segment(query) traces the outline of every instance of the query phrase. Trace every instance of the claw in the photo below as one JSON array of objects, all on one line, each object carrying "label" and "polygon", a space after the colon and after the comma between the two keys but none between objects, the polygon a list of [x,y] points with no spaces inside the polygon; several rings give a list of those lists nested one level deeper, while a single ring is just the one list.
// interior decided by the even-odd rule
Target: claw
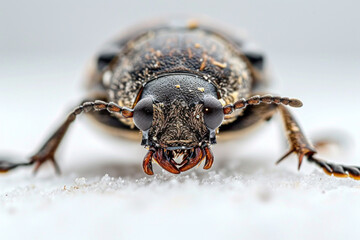
[{"label": "claw", "polygon": [[57,175],[61,175],[61,171],[59,166],[54,158],[50,159],[50,160],[53,165],[55,169],[55,171]]},{"label": "claw", "polygon": [[180,173],[179,169],[175,166],[174,161],[170,161],[173,159],[169,159],[164,153],[164,150],[162,149],[158,149],[153,156],[154,160],[164,169],[170,172],[171,173],[175,174],[179,174]]},{"label": "claw", "polygon": [[56,161],[53,155],[47,154],[38,154],[40,155],[35,155],[31,157],[31,161],[30,162],[31,164],[35,164],[35,166],[33,170],[33,174],[36,175],[39,169],[46,161],[50,161],[53,165],[55,169],[56,174],[60,175],[61,173],[59,166]]},{"label": "claw", "polygon": [[147,154],[145,156],[143,162],[143,169],[145,173],[149,175],[153,175],[154,173],[153,174],[152,163],[152,157],[154,153],[154,151],[150,150],[149,150]]},{"label": "claw", "polygon": [[206,155],[206,159],[203,169],[210,169],[214,161],[214,157],[210,148],[208,147],[204,147],[205,155]]},{"label": "claw", "polygon": [[305,148],[298,150],[294,149],[290,149],[287,153],[276,162],[276,164],[278,164],[285,159],[291,154],[295,152],[298,156],[298,170],[300,170],[303,160],[304,157],[309,157],[316,153],[316,152],[312,150],[307,148]]},{"label": "claw", "polygon": [[35,165],[35,166],[33,170],[33,175],[36,175],[38,171],[41,166],[46,160],[47,159],[42,159],[38,156],[36,155],[32,157],[31,158],[31,162],[36,164]]},{"label": "claw", "polygon": [[42,164],[48,160],[51,161],[54,166],[55,170],[57,174],[61,174],[60,169],[57,163],[53,157],[41,157],[36,155],[30,158],[32,159],[28,162],[18,163],[13,163],[9,161],[0,161],[0,173],[5,173],[20,166],[29,166],[35,164],[35,166],[33,172],[35,174],[36,174]]},{"label": "claw", "polygon": [[298,170],[300,170],[303,159],[305,155],[304,153],[303,153],[299,155],[298,158],[299,162],[298,163]]},{"label": "claw", "polygon": [[203,158],[204,160],[205,155],[204,150],[201,148],[199,147],[195,149],[195,152],[193,156],[189,158],[188,159],[188,160],[179,170],[182,172],[186,171],[194,167],[200,163]]},{"label": "claw", "polygon": [[289,151],[276,162],[276,164],[278,164],[286,158],[295,151],[294,149],[290,149]]}]

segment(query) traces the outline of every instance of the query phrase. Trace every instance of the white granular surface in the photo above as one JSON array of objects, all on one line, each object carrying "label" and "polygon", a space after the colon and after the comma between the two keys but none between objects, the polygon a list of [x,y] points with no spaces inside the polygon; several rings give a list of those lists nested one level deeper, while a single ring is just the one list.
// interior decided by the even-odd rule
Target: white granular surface
[{"label": "white granular surface", "polygon": [[[19,169],[11,173],[0,175],[0,239],[9,239],[302,239],[356,239],[360,234],[360,181],[329,177],[315,166],[304,161],[301,171],[297,171],[297,161],[293,156],[276,167],[274,163],[287,149],[279,124],[280,120],[276,118],[245,139],[214,147],[215,161],[212,170],[204,171],[201,167],[177,176],[161,171],[158,166],[154,166],[155,176],[147,176],[142,172],[141,161],[146,152],[138,143],[133,144],[102,137],[85,118],[80,117],[64,140],[57,155],[63,174],[57,177],[50,165],[42,167],[38,175],[34,177],[29,169]],[[0,62],[0,79],[8,79],[1,82],[0,155],[9,154],[23,160],[37,149],[50,133],[65,117],[67,112],[82,99],[83,94],[79,92],[78,69],[85,60],[76,58],[72,63],[68,56],[62,59],[57,56],[53,58],[7,58]],[[315,136],[319,133],[330,134],[334,128],[348,134],[351,147],[338,153],[322,155],[327,159],[348,164],[359,164],[360,148],[359,113],[359,68],[356,61],[331,63],[324,58],[302,57],[288,61],[286,56],[278,56],[275,66],[280,69],[281,89],[273,92],[302,99],[305,107],[293,111],[308,135]],[[346,78],[340,78],[341,74],[346,72]]]},{"label": "white granular surface", "polygon": [[[163,172],[156,167],[157,175],[148,177],[142,174],[140,164],[121,164],[117,167],[111,166],[111,174],[84,177],[81,173],[64,173],[61,177],[54,176],[49,167],[36,177],[33,177],[28,170],[23,169],[0,177],[0,228],[4,239],[154,239],[296,239],[349,239],[357,236],[360,232],[357,216],[360,211],[360,183],[350,179],[339,179],[328,176],[308,165],[309,173],[295,172],[296,163],[293,159],[283,166],[276,167],[270,162],[253,159],[239,162],[231,161],[228,165],[220,161],[212,171],[205,172],[199,168],[189,173],[178,176]],[[130,168],[131,174],[124,174],[126,168]],[[97,167],[95,162],[89,169]]]}]

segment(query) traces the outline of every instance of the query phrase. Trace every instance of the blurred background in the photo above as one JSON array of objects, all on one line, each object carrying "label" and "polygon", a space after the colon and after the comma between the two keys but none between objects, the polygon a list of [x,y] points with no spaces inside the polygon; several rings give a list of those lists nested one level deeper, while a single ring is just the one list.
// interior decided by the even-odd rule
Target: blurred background
[{"label": "blurred background", "polygon": [[[321,0],[297,1],[275,0],[271,1],[261,0],[244,1],[240,0],[204,1],[185,0],[179,1],[158,0],[146,1],[129,1],[91,0],[63,1],[29,0],[8,1],[0,0],[0,91],[1,112],[0,125],[0,153],[25,157],[33,153],[66,115],[85,95],[83,88],[86,66],[93,55],[105,42],[131,26],[156,17],[177,16],[206,16],[224,25],[245,31],[249,39],[259,45],[266,54],[274,82],[269,91],[283,95],[300,98],[304,103],[304,107],[293,111],[307,134],[312,137],[334,133],[337,138],[345,137],[351,146],[334,160],[349,164],[359,164],[360,150],[359,112],[360,68],[360,2],[355,0],[331,1]],[[317,185],[317,180],[323,176],[319,171],[313,176],[314,166],[304,166],[301,173],[296,172],[295,157],[278,167],[273,166],[273,162],[287,150],[283,135],[278,126],[280,121],[275,120],[244,142],[236,142],[226,146],[224,151],[215,148],[215,152],[227,159],[234,158],[233,165],[240,159],[244,159],[245,165],[241,165],[239,172],[230,172],[232,176],[249,177],[246,186],[242,185],[243,192],[250,192],[250,198],[244,193],[234,197],[222,182],[217,189],[210,189],[204,196],[225,195],[214,208],[218,214],[211,215],[207,221],[221,222],[227,218],[218,217],[223,214],[234,220],[232,208],[241,212],[254,210],[252,221],[263,219],[262,223],[265,228],[257,232],[257,237],[280,236],[274,229],[280,225],[269,224],[271,218],[276,219],[294,217],[294,225],[298,226],[310,217],[327,219],[328,226],[340,229],[334,232],[333,236],[343,236],[356,222],[337,222],[325,211],[310,215],[323,202],[334,201],[333,205],[325,205],[338,214],[349,213],[348,220],[353,215],[340,206],[349,206],[348,199],[330,198],[343,192],[337,192],[324,196],[320,193],[329,187],[333,190],[345,185],[349,199],[358,201],[351,197],[358,185],[350,180],[330,180]],[[45,193],[52,194],[55,205],[51,205],[51,212],[58,213],[59,200],[54,192],[65,184],[73,184],[74,177],[87,177],[102,176],[107,173],[114,177],[129,177],[132,173],[141,174],[140,161],[145,153],[138,143],[132,145],[122,141],[114,141],[93,130],[86,121],[79,120],[71,130],[60,150],[61,158],[60,164],[65,174],[64,178],[56,178],[53,185],[40,185],[51,181],[53,174],[50,168],[39,173],[46,179],[34,179],[25,171],[3,176],[0,180],[2,199],[5,207],[1,209],[7,218],[0,219],[11,229],[15,229],[11,223],[28,222],[30,216],[23,216],[24,209],[15,204],[9,207],[5,195],[17,191],[22,192],[11,200],[16,203],[24,201],[19,196],[27,196],[17,186],[28,186],[29,182]],[[284,198],[294,202],[294,206],[286,207],[281,199],[274,197],[277,201],[265,207],[260,203],[260,208],[249,203],[253,195],[256,200],[259,190],[268,180],[274,185],[265,189],[265,198],[269,192],[282,192]],[[185,186],[182,193],[188,201],[181,207],[186,213],[184,219],[196,215],[196,207],[202,209],[201,215],[206,219],[208,209],[203,209],[195,190]],[[270,172],[275,171],[279,178],[275,181],[264,178],[258,183],[256,171],[265,167],[265,176],[274,177]],[[92,209],[91,203],[77,212],[69,202],[63,209],[69,207],[78,215],[77,220],[86,220],[81,215]],[[130,162],[137,159],[129,170],[119,170],[116,166],[119,159]],[[288,233],[297,232],[299,237],[326,236],[319,232],[314,235],[301,233],[289,226]],[[258,229],[256,224],[240,233],[250,237]],[[177,212],[174,208],[157,220],[166,221]],[[41,206],[29,204],[26,212],[36,213]],[[301,210],[294,210],[295,203],[301,204],[302,197],[307,205]],[[195,174],[187,177],[198,179],[209,179],[208,175]],[[101,225],[109,234],[118,231],[111,223],[109,228]],[[135,215],[151,221],[151,212]],[[164,199],[172,198],[176,191],[172,189],[170,196],[159,190]],[[215,237],[222,232],[211,229],[208,237]],[[149,199],[159,202],[158,198],[147,191]],[[228,165],[224,163],[214,166],[216,171]],[[322,227],[318,225],[306,225],[314,231]],[[281,171],[287,171],[293,177],[290,181]],[[232,209],[223,209],[220,204],[228,204]],[[99,218],[104,217],[100,210],[94,214]],[[294,193],[299,185],[303,195]],[[45,210],[39,219],[48,219]],[[288,213],[274,212],[280,209],[288,209]],[[278,191],[277,186],[291,186],[284,189]],[[241,223],[246,225],[246,216],[242,216]],[[133,190],[124,191],[115,189],[125,195]],[[61,215],[65,219],[70,220],[72,215]],[[56,222],[50,222],[52,229],[56,229]],[[148,207],[143,199],[135,200]],[[196,204],[188,208],[195,197]],[[237,202],[227,203],[229,197]],[[115,206],[118,199],[108,205]],[[80,201],[74,205],[81,209]],[[10,218],[14,209],[18,213]],[[99,165],[99,157],[105,160]],[[113,217],[109,209],[107,217]],[[35,200],[45,201],[41,196]],[[235,236],[228,232],[229,239]],[[133,184],[137,178],[130,178]],[[204,228],[210,225],[199,224]],[[315,185],[315,190],[308,186]],[[253,159],[257,164],[251,165]],[[253,167],[247,168],[246,163]]]},{"label": "blurred background", "polygon": [[49,1],[42,0],[30,1],[2,1],[0,11],[0,84],[2,92],[0,96],[3,111],[0,127],[0,150],[18,150],[31,151],[35,142],[41,141],[49,128],[84,96],[83,88],[86,65],[94,54],[105,42],[134,24],[157,17],[180,15],[199,16],[206,16],[222,24],[245,31],[249,38],[260,46],[266,54],[274,80],[271,91],[284,95],[298,97],[304,101],[305,107],[296,111],[296,115],[301,119],[303,127],[310,131],[328,128],[339,128],[353,133],[360,115],[355,104],[360,100],[358,95],[360,71],[360,30],[358,25],[360,17],[357,11],[360,5],[356,0],[345,0],[340,2],[320,0],[308,1],[265,1],[261,0],[247,1],[191,1],[185,0],[180,2],[155,0],[151,1]]}]

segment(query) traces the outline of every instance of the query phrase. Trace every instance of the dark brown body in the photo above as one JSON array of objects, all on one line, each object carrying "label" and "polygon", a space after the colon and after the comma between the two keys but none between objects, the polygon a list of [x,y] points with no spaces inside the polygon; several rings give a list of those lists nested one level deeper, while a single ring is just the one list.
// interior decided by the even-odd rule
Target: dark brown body
[{"label": "dark brown body", "polygon": [[[302,104],[300,100],[268,95],[256,95],[266,91],[267,79],[264,67],[264,59],[261,54],[247,49],[248,43],[224,31],[192,21],[173,24],[164,22],[141,28],[126,34],[110,43],[107,48],[99,53],[89,75],[88,84],[89,98],[73,110],[62,124],[50,137],[35,155],[31,157],[29,162],[21,163],[12,163],[8,161],[0,161],[0,172],[5,172],[20,166],[27,166],[35,164],[35,172],[45,161],[51,161],[59,173],[59,168],[55,160],[55,153],[69,127],[81,113],[87,113],[110,132],[125,138],[139,141],[142,137],[141,143],[148,151],[143,160],[143,169],[146,174],[153,175],[152,163],[156,161],[163,169],[175,174],[187,171],[205,161],[203,169],[210,169],[214,161],[214,157],[210,149],[212,144],[216,144],[216,136],[220,134],[220,140],[238,137],[243,130],[269,119],[278,111],[282,117],[290,149],[278,162],[293,153],[297,154],[300,168],[303,158],[321,167],[327,174],[339,177],[349,177],[360,180],[360,167],[339,165],[314,158],[316,150],[304,135],[299,125],[286,106],[301,108]],[[180,162],[176,162],[180,157]]]},{"label": "dark brown body", "polygon": [[[212,83],[216,88],[217,96],[224,106],[242,98],[246,98],[254,94],[259,89],[264,89],[266,79],[263,56],[257,52],[250,52],[246,50],[244,40],[232,37],[224,31],[192,21],[185,21],[181,24],[159,23],[145,29],[139,29],[110,43],[97,57],[89,81],[89,89],[96,92],[96,96],[101,95],[103,100],[115,102],[121,106],[130,108],[135,106],[140,97],[144,87],[148,82],[153,81],[166,74],[186,73],[195,75],[204,80]],[[95,118],[107,129],[111,128],[111,133],[135,140],[141,139],[138,129],[134,128],[133,119],[125,119],[120,116],[106,116],[102,113],[96,113]],[[237,117],[243,114],[240,110],[226,117],[220,131],[222,139],[240,135],[234,131],[248,127],[247,119],[242,119]],[[203,91],[200,86],[197,91]],[[127,131],[133,130],[132,134]]]}]

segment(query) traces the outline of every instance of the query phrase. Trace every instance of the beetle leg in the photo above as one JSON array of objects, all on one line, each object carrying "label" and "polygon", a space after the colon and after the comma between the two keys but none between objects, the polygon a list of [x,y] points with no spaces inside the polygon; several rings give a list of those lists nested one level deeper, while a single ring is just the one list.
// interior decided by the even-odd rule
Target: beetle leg
[{"label": "beetle leg", "polygon": [[6,172],[20,166],[27,166],[35,164],[34,173],[36,173],[42,164],[47,161],[51,161],[53,164],[57,173],[60,173],[60,169],[57,164],[54,156],[57,149],[72,122],[74,122],[77,116],[82,113],[106,110],[112,113],[117,113],[121,114],[124,118],[129,118],[133,116],[133,110],[125,107],[121,107],[114,103],[109,103],[102,101],[97,100],[92,102],[85,102],[76,108],[70,113],[65,121],[56,131],[45,143],[37,153],[31,157],[29,162],[23,163],[12,163],[8,161],[2,160],[0,162],[0,172]]},{"label": "beetle leg", "polygon": [[322,168],[325,173],[331,176],[340,177],[347,178],[345,177],[350,177],[356,180],[360,180],[360,167],[356,166],[347,166],[331,163],[315,158],[311,155],[308,157],[308,161],[311,162],[315,163],[317,165]]},{"label": "beetle leg", "polygon": [[310,162],[312,162],[323,169],[326,174],[338,177],[350,177],[357,180],[360,180],[360,167],[352,166],[347,166],[331,163],[315,158],[316,150],[305,137],[299,125],[291,114],[288,109],[283,106],[278,106],[279,110],[284,122],[285,128],[290,145],[290,150],[276,163],[280,162],[292,153],[297,153],[299,161],[298,166],[299,170],[304,156]]},{"label": "beetle leg", "polygon": [[28,166],[34,164],[31,162],[17,163],[9,161],[1,160],[0,161],[0,173],[5,173],[20,166]]},{"label": "beetle leg", "polygon": [[290,150],[280,159],[277,161],[277,165],[279,163],[287,157],[292,153],[296,153],[298,156],[299,161],[298,164],[298,169],[300,169],[302,162],[302,161],[305,156],[307,157],[312,155],[316,153],[316,150],[306,138],[303,133],[299,125],[289,111],[283,106],[279,106],[278,108],[282,117],[290,146]]},{"label": "beetle leg", "polygon": [[298,154],[298,169],[301,165],[302,161],[304,158],[322,168],[325,173],[338,177],[350,177],[354,179],[360,180],[360,167],[348,166],[340,165],[320,160],[314,157],[316,153],[316,147],[313,147],[304,135],[299,125],[286,107],[278,104],[262,104],[254,106],[252,105],[246,108],[243,113],[240,120],[228,125],[224,125],[219,129],[224,133],[231,134],[232,131],[245,129],[259,122],[269,119],[279,110],[283,120],[286,132],[290,145],[289,151],[281,158],[277,162],[277,164],[293,153]]}]

